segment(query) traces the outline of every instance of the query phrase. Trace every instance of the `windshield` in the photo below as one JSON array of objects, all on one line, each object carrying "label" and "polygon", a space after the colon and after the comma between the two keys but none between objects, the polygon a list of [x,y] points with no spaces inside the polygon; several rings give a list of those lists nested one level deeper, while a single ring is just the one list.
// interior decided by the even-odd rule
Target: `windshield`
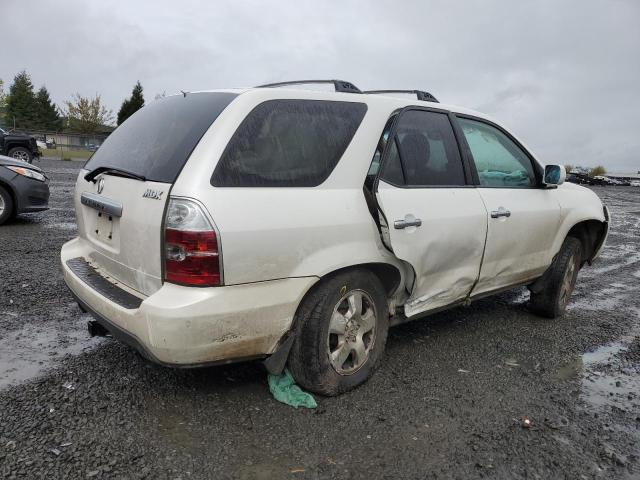
[{"label": "windshield", "polygon": [[190,93],[185,96],[180,95],[168,97],[151,103],[138,111],[128,119],[111,134],[86,164],[84,168],[90,171],[100,167],[119,169],[145,178],[150,181],[173,183],[193,150],[205,132],[220,114],[237,95],[230,93],[213,92],[215,93]]}]

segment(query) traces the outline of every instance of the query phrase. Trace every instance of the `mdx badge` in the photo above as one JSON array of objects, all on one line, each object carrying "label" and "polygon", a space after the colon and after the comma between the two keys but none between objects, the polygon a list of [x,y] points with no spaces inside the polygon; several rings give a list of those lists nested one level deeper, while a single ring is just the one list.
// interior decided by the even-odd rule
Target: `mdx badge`
[{"label": "mdx badge", "polygon": [[161,200],[161,197],[164,192],[162,191],[150,189],[146,189],[142,196],[144,198],[149,198],[159,200]]}]

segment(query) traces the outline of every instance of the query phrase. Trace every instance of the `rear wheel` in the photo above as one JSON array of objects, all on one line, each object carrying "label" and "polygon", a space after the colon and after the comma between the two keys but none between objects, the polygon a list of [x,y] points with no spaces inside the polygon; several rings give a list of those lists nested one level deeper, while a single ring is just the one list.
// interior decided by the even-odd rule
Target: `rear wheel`
[{"label": "rear wheel", "polygon": [[16,147],[9,150],[8,155],[10,157],[27,162],[31,163],[33,156],[31,152],[27,149],[23,147]]},{"label": "rear wheel", "polygon": [[385,347],[389,319],[385,290],[376,276],[367,270],[355,270],[338,274],[326,280],[304,299],[296,314],[297,335],[289,357],[289,368],[297,383],[310,391],[325,395],[337,395],[364,383],[374,371]]},{"label": "rear wheel", "polygon": [[575,285],[577,276],[581,265],[582,246],[579,240],[573,237],[567,237],[564,242],[559,253],[554,262],[541,290],[537,293],[531,293],[530,307],[532,311],[542,316],[550,318],[555,318],[563,314],[569,301]]},{"label": "rear wheel", "polygon": [[8,191],[4,188],[0,186],[0,225],[6,222],[12,216],[14,207],[12,198]]}]

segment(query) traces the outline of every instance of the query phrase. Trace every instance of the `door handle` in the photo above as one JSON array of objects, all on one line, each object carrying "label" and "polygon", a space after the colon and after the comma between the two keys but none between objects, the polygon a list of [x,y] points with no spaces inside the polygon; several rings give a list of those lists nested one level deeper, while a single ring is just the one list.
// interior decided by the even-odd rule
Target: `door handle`
[{"label": "door handle", "polygon": [[419,227],[423,224],[421,220],[407,214],[404,219],[400,220],[394,220],[394,229],[402,229],[413,226]]},{"label": "door handle", "polygon": [[507,210],[502,207],[501,207],[497,210],[495,210],[491,212],[491,218],[510,217],[512,213],[508,210]]}]

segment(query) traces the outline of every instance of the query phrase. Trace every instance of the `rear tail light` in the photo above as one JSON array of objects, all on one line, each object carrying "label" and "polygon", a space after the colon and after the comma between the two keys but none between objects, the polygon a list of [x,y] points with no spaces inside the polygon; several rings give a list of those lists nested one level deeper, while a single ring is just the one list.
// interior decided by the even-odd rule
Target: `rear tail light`
[{"label": "rear tail light", "polygon": [[221,285],[220,250],[216,232],[201,207],[196,203],[187,199],[170,198],[165,221],[164,242],[164,277],[165,281],[182,285],[208,287]]}]

